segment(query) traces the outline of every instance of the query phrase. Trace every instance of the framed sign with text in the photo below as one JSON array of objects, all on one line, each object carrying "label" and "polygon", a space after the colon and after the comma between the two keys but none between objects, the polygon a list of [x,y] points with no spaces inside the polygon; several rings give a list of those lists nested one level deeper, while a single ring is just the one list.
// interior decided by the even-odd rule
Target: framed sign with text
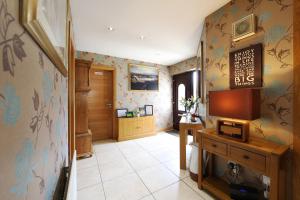
[{"label": "framed sign with text", "polygon": [[230,88],[232,89],[243,88],[249,88],[262,87],[262,44],[260,43],[258,44],[252,45],[249,47],[241,49],[236,51],[230,52]]}]

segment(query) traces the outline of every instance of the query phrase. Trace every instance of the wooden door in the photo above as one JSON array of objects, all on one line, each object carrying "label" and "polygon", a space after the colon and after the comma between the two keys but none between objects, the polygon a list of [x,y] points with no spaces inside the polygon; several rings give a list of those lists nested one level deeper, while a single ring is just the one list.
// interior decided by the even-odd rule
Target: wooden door
[{"label": "wooden door", "polygon": [[185,113],[186,111],[184,107],[180,104],[181,97],[188,98],[190,98],[192,96],[193,92],[193,72],[186,72],[186,73],[175,75],[173,77],[173,127],[174,129],[179,130],[179,122],[181,118],[181,115]]},{"label": "wooden door", "polygon": [[111,71],[94,68],[90,69],[90,86],[91,90],[88,95],[88,119],[89,127],[93,134],[93,141],[98,140],[109,139],[113,138],[113,103],[113,72]]}]

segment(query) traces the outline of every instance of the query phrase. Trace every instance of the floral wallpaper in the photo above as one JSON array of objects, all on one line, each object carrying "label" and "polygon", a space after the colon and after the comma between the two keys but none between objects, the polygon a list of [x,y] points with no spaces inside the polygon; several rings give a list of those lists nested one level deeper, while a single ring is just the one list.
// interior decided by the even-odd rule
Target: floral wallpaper
[{"label": "floral wallpaper", "polygon": [[67,145],[67,79],[62,76],[20,24],[19,19],[19,0],[0,0],[0,101],[0,156],[1,160],[0,165],[0,189],[1,199],[10,200],[40,199],[51,200],[53,196],[62,167],[66,165],[68,152]]},{"label": "floral wallpaper", "polygon": [[197,68],[197,57],[193,57],[178,63],[170,66],[168,67],[169,71],[172,76],[178,74],[186,72]]},{"label": "floral wallpaper", "polygon": [[[263,43],[263,83],[261,105],[262,112],[260,119],[251,122],[251,134],[257,136],[279,143],[292,145],[293,115],[293,38],[292,34],[293,24],[292,17],[293,9],[292,0],[284,0],[280,1],[272,0],[234,0],[207,17],[205,21],[205,29],[201,38],[205,43],[205,49],[204,53],[205,59],[205,83],[206,93],[211,90],[220,90],[229,89],[229,52],[238,49],[243,48],[252,44]],[[231,30],[231,26],[233,22],[252,13],[254,13],[257,18],[258,29],[255,35],[237,42],[232,42]],[[215,117],[209,116],[207,111],[207,125],[214,126],[216,121]],[[210,100],[207,99],[207,105]]]},{"label": "floral wallpaper", "polygon": [[[133,60],[120,58],[92,53],[87,52],[83,52],[77,51],[77,58],[88,60],[93,60],[95,64],[100,64],[115,67],[117,72],[117,108],[128,108],[129,110],[133,110],[146,105],[154,105],[154,114],[156,122],[156,128],[159,130],[167,129],[172,127],[172,80],[169,72],[167,67],[160,65],[151,63],[147,63],[140,61]],[[159,68],[159,91],[148,91],[144,92],[138,91],[128,91],[128,64],[131,63],[136,64],[140,64]]]}]

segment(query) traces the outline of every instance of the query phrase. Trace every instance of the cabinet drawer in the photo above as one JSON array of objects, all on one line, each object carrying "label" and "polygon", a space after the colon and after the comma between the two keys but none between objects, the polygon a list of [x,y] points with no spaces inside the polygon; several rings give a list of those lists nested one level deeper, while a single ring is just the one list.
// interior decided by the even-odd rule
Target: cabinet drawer
[{"label": "cabinet drawer", "polygon": [[204,149],[205,149],[210,152],[215,153],[226,156],[227,154],[227,144],[221,143],[222,142],[217,142],[217,141],[206,138],[204,138],[203,141],[203,145]]},{"label": "cabinet drawer", "polygon": [[262,172],[265,172],[266,166],[266,157],[263,155],[259,154],[249,151],[236,147],[232,146],[230,148],[230,156],[235,160],[248,167],[253,168]]}]

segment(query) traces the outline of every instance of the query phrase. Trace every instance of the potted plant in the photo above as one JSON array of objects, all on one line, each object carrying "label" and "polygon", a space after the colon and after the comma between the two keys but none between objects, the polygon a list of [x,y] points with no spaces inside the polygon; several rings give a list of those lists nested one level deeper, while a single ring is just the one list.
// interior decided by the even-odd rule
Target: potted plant
[{"label": "potted plant", "polygon": [[180,102],[182,106],[183,105],[184,106],[186,110],[187,116],[190,120],[191,116],[191,111],[195,106],[196,105],[199,103],[199,97],[197,97],[191,96],[191,97],[187,99],[183,98],[182,98]]}]

